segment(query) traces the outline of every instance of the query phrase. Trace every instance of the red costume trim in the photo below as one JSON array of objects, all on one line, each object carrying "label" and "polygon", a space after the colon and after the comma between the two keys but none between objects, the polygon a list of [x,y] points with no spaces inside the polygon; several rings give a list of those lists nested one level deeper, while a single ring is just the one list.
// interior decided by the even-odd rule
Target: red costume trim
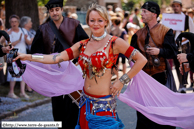
[{"label": "red costume trim", "polygon": [[66,51],[69,57],[69,61],[70,60],[74,59],[73,52],[71,48],[67,48],[69,49],[66,49]]},{"label": "red costume trim", "polygon": [[131,54],[134,49],[134,47],[130,46],[127,50],[124,55],[128,58],[129,58]]}]

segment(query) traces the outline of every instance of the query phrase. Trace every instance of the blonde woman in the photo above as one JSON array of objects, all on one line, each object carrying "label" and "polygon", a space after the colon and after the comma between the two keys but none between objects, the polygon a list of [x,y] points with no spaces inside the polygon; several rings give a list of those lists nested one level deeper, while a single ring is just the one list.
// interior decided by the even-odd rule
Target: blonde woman
[{"label": "blonde woman", "polygon": [[[81,110],[80,108],[79,124],[81,128],[85,129],[89,128],[98,124],[98,127],[102,127],[109,126],[103,119],[107,119],[111,121],[111,127],[115,128],[123,126],[122,123],[116,115],[115,109],[116,105],[115,95],[119,96],[124,84],[127,84],[143,67],[147,61],[142,54],[137,51],[122,39],[114,36],[112,36],[106,33],[106,28],[109,24],[108,15],[105,8],[101,6],[94,4],[89,9],[86,17],[86,21],[90,28],[92,33],[92,35],[90,39],[83,40],[77,43],[70,48],[56,55],[50,55],[36,56],[29,54],[18,54],[18,56],[15,60],[19,59],[23,60],[27,60],[49,64],[55,64],[63,61],[67,61],[79,57],[78,61],[83,71],[83,77],[85,77],[85,81],[83,89],[83,95],[80,102]],[[113,65],[115,65],[119,53],[124,54],[127,58],[131,57],[135,62],[134,66],[125,74],[118,80],[113,84],[111,84],[111,79],[112,75],[111,73]],[[99,117],[103,121],[93,124],[92,120],[97,120],[96,117]]]}]

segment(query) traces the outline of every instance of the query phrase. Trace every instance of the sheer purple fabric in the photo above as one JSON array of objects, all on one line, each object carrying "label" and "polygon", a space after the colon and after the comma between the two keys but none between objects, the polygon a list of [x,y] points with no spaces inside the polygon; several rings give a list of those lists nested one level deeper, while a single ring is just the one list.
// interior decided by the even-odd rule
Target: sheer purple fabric
[{"label": "sheer purple fabric", "polygon": [[[155,80],[144,72],[140,71],[133,79],[124,93],[119,96],[119,99],[130,106],[136,110],[140,112],[153,121],[160,124],[165,125],[170,125],[184,128],[185,129],[194,129],[194,93],[186,94],[176,93],[171,91],[166,87]],[[34,62],[24,61],[27,65],[26,71],[23,76],[24,81],[33,89],[39,93],[43,95],[51,97],[53,96],[57,96],[70,93],[74,91],[82,89],[84,85],[84,80],[83,80],[81,71],[77,69],[71,61],[66,61],[61,63],[61,67],[60,69],[56,63],[51,65],[39,63]]]},{"label": "sheer purple fabric", "polygon": [[[143,71],[141,70],[133,79],[124,93],[119,96],[119,99],[123,102],[127,104],[131,107],[135,109],[143,114],[148,118],[157,123],[164,125],[170,125],[178,127],[181,127],[185,129],[194,129],[194,93],[186,94],[176,93],[170,90],[165,86],[161,84],[147,74]],[[133,65],[132,62],[131,65]]]},{"label": "sheer purple fabric", "polygon": [[26,69],[23,75],[22,76],[23,80],[25,81],[27,85],[37,92],[45,96],[51,97],[56,96],[67,94],[68,94],[74,91],[81,90],[83,89],[84,83],[84,79],[82,78],[82,74],[80,70],[70,61],[67,61],[60,63],[61,67],[59,69],[58,64],[44,64],[35,62],[23,61],[21,62],[25,64],[27,64]]}]

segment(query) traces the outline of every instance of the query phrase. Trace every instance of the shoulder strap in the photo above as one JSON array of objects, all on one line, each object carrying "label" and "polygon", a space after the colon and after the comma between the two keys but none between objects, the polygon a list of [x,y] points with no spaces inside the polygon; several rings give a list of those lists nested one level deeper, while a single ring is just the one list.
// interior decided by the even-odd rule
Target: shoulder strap
[{"label": "shoulder strap", "polygon": [[106,44],[103,49],[104,51],[106,49],[111,42],[111,39],[114,37],[112,36]]},{"label": "shoulder strap", "polygon": [[115,41],[118,37],[116,36],[112,36],[111,41],[109,42],[114,43]]},{"label": "shoulder strap", "polygon": [[86,40],[81,40],[80,43],[80,47],[82,51],[84,51],[86,47],[83,46],[87,46],[86,45],[89,40],[90,39],[84,39]]},{"label": "shoulder strap", "polygon": [[56,26],[52,20],[51,21],[50,19],[49,24],[52,30],[56,36],[63,47],[65,49],[70,48],[70,47],[66,42],[59,32],[59,31]]},{"label": "shoulder strap", "polygon": [[20,28],[23,34],[25,34],[23,29],[21,28]]},{"label": "shoulder strap", "polygon": [[148,26],[146,26],[148,32],[147,32],[150,38],[156,47],[158,48],[158,47],[154,41],[153,40],[151,36],[150,31]]}]

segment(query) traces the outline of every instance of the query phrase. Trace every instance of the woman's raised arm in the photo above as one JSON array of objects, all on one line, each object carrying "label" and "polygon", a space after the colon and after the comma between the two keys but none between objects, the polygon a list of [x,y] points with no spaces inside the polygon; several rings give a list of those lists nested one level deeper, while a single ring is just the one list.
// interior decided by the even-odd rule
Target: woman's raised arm
[{"label": "woman's raised arm", "polygon": [[61,62],[64,61],[70,60],[78,57],[80,52],[79,47],[80,49],[80,42],[77,43],[72,46],[72,47],[65,50],[58,54],[52,55],[36,55],[26,54],[18,53],[18,56],[13,60],[15,61],[19,59],[23,61],[26,60],[37,62],[43,63],[46,64],[56,64]]}]

